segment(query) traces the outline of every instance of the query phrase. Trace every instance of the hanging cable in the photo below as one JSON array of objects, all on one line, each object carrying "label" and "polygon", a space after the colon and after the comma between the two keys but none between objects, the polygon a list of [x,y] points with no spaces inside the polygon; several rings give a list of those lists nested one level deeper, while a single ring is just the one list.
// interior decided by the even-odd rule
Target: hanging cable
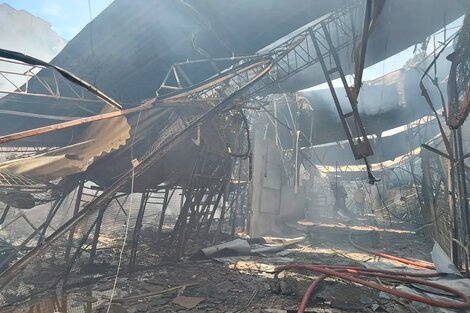
[{"label": "hanging cable", "polygon": [[134,191],[135,173],[135,167],[132,161],[134,160],[134,147],[135,139],[141,116],[141,111],[139,113],[136,124],[136,129],[133,135],[132,139],[130,152],[131,158],[132,169],[131,180],[131,186],[129,198],[129,207],[128,211],[126,224],[123,241],[120,251],[116,274],[113,285],[106,313],[109,313],[110,311],[118,280],[120,272],[123,256],[124,251],[128,235],[130,222],[132,213],[133,195]]}]

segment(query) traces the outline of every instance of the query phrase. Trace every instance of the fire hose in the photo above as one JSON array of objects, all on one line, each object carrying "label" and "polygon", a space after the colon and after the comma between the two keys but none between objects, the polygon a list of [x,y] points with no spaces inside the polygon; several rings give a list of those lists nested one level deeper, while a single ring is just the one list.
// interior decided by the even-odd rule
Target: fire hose
[{"label": "fire hose", "polygon": [[[276,268],[276,272],[292,270],[307,270],[321,274],[307,289],[302,299],[297,312],[301,313],[305,312],[310,297],[321,282],[328,277],[333,276],[345,281],[354,283],[388,293],[395,296],[437,307],[461,310],[470,308],[470,298],[460,291],[440,284],[424,280],[417,278],[423,278],[438,277],[439,273],[419,273],[365,268],[346,266],[315,264],[292,264]],[[436,300],[391,288],[359,278],[358,276],[368,277],[383,278],[401,282],[411,283],[430,287],[450,293],[461,299],[463,301],[450,301]],[[350,233],[349,237],[351,244],[358,249],[372,254],[386,258],[405,264],[427,269],[434,269],[434,266],[423,262],[406,259],[363,247],[353,242]]]},{"label": "fire hose", "polygon": [[[301,313],[305,312],[309,299],[321,281],[330,276],[336,277],[346,281],[355,283],[403,298],[437,307],[462,310],[470,308],[470,299],[461,291],[436,283],[415,278],[418,277],[429,277],[438,276],[438,273],[414,273],[384,270],[374,269],[369,269],[354,267],[337,266],[323,265],[293,264],[279,267],[275,270],[278,272],[286,270],[307,270],[322,274],[311,284],[305,293],[300,304],[297,312]],[[463,300],[461,302],[436,300],[390,288],[368,281],[362,279],[356,276],[362,276],[391,279],[392,280],[428,286],[449,293],[451,293]]]},{"label": "fire hose", "polygon": [[402,263],[402,264],[411,265],[417,267],[433,270],[436,268],[431,264],[430,264],[423,262],[411,260],[384,253],[379,251],[363,247],[355,243],[352,239],[352,235],[353,234],[349,233],[349,240],[352,245],[359,250],[372,254],[385,258]]}]

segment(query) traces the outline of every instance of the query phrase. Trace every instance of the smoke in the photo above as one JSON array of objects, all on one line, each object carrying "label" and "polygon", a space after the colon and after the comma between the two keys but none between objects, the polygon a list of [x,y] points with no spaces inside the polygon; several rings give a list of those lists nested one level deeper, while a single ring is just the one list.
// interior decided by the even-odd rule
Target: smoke
[{"label": "smoke", "polygon": [[[423,64],[419,67],[405,67],[373,80],[364,82],[359,95],[358,102],[358,110],[361,115],[374,116],[410,106],[415,108],[427,106],[424,99],[421,95],[420,86],[419,86],[423,71],[427,65]],[[338,121],[340,120],[329,89],[317,89],[315,90],[306,90],[301,92],[309,101],[315,110],[327,112]],[[344,113],[351,111],[349,102],[345,91],[342,86],[337,86],[335,90]],[[437,109],[442,104],[437,90],[431,83],[425,81],[427,87],[433,102]],[[442,56],[438,62],[439,72],[441,77],[447,75],[451,64]],[[446,92],[445,81],[440,81],[440,87],[445,96]]]},{"label": "smoke", "polygon": [[[59,53],[67,42],[53,31],[50,24],[38,17],[32,15],[26,11],[22,10],[17,10],[6,4],[0,4],[0,43],[0,47],[4,49],[13,50],[30,55],[45,61],[49,61]],[[9,74],[5,74],[8,79],[0,76],[0,90],[7,91],[12,91],[16,89],[14,85],[7,80],[9,80],[19,87],[25,83],[25,78],[17,75]],[[31,67],[2,62],[0,62],[0,71],[20,72],[24,72]],[[0,93],[0,97],[5,95]]]}]

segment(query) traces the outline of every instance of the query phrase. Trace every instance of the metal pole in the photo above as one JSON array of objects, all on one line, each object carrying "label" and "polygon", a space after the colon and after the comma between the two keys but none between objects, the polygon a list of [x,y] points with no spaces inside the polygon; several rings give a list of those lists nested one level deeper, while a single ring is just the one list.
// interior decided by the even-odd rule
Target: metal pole
[{"label": "metal pole", "polygon": [[93,239],[92,246],[90,253],[89,264],[93,264],[95,256],[96,256],[96,250],[99,238],[101,231],[101,227],[104,214],[105,211],[107,207],[107,205],[102,208],[99,211],[96,221],[95,230]]},{"label": "metal pole", "polygon": [[[78,214],[81,202],[81,200],[83,192],[85,180],[80,180],[79,185],[77,192],[77,197],[76,197],[74,209],[73,216],[74,217]],[[72,246],[73,242],[73,236],[75,232],[75,226],[72,226],[70,230],[67,243],[65,259],[66,263],[68,263]]]},{"label": "metal pole", "polygon": [[47,229],[49,226],[52,220],[56,214],[60,206],[61,206],[67,195],[63,195],[62,197],[56,200],[50,210],[46,219],[44,228],[43,228],[41,233],[41,237],[39,241],[42,241],[46,234]]},{"label": "metal pole", "polygon": [[[457,159],[456,170],[457,181],[459,193],[459,207],[460,225],[461,229],[460,237],[461,241],[465,247],[468,247],[469,242],[468,225],[468,206],[465,173],[464,155],[461,128],[452,131],[454,136],[454,142],[456,150],[454,153],[454,160]],[[470,275],[469,270],[469,262],[468,258],[464,252],[465,259],[464,261],[467,279]]]},{"label": "metal pole", "polygon": [[[240,179],[241,179],[242,165],[242,159],[239,159],[239,163],[237,189],[235,203],[231,210],[231,216],[232,222],[231,220],[232,225],[231,230],[231,235],[232,241],[235,237],[236,225],[237,214],[239,210],[238,209],[239,200],[241,188]],[[230,184],[230,181],[227,183]]]},{"label": "metal pole", "polygon": [[176,186],[172,191],[171,195],[170,193],[169,195],[169,188],[166,188],[165,191],[164,200],[162,205],[162,209],[161,213],[157,232],[155,240],[155,243],[158,244],[161,239],[161,234],[164,222],[164,220],[167,208],[172,197],[177,188]]},{"label": "metal pole", "polygon": [[[449,163],[448,174],[448,187],[449,195],[448,200],[451,211],[452,217],[452,238],[459,240],[459,230],[460,232],[459,223],[459,214],[457,210],[456,200],[455,195],[456,195],[455,188],[455,173],[454,150],[454,136],[450,135],[449,138],[449,143],[452,149],[449,153],[449,158],[448,165]],[[452,239],[452,259],[454,264],[458,267],[460,267],[459,256],[459,247],[457,243]]]},{"label": "metal pole", "polygon": [[3,212],[1,217],[0,218],[0,225],[2,225],[5,220],[8,213],[11,207],[9,206],[11,205],[7,205]]},{"label": "metal pole", "polygon": [[147,202],[150,196],[150,192],[146,192],[142,193],[140,205],[138,214],[137,216],[133,234],[131,250],[129,266],[131,270],[134,269],[135,265],[138,244],[140,232],[142,225],[144,214]]},{"label": "metal pole", "polygon": [[467,231],[468,229],[468,217],[469,211],[468,213],[469,208],[467,199],[468,193],[467,194],[466,177],[465,165],[464,160],[465,160],[464,151],[463,141],[461,128],[457,129],[458,148],[459,146],[458,155],[458,164],[460,184],[460,189],[462,202],[461,203],[465,220],[465,224],[467,225]]},{"label": "metal pole", "polygon": [[69,274],[71,271],[76,259],[80,256],[82,251],[83,251],[82,246],[84,245],[95,226],[97,225],[98,219],[96,219],[93,223],[82,237],[78,244],[77,243],[77,248],[72,256],[73,257],[69,259],[68,265],[67,263],[67,268],[63,276],[63,281],[64,279],[63,286],[65,287]]},{"label": "metal pole", "polygon": [[172,243],[175,239],[180,227],[182,223],[183,218],[187,218],[186,216],[187,208],[189,205],[192,198],[192,193],[188,190],[182,190],[182,198],[184,197],[185,199],[181,208],[176,222],[171,233],[170,242]]}]

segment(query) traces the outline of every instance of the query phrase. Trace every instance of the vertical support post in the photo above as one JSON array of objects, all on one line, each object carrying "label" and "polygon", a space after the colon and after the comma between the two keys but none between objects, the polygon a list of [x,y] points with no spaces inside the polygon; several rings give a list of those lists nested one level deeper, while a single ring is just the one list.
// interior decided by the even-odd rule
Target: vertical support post
[{"label": "vertical support post", "polygon": [[181,256],[181,252],[183,244],[184,230],[185,229],[188,217],[188,213],[192,204],[194,195],[193,196],[193,191],[190,186],[187,191],[186,199],[181,210],[177,221],[173,230],[172,237],[172,242],[178,236],[178,244],[176,248],[175,255],[176,260]]},{"label": "vertical support post", "polygon": [[85,233],[80,240],[77,245],[77,248],[67,264],[67,268],[63,276],[63,287],[65,287],[69,275],[72,269],[76,259],[79,258],[82,252],[82,247],[88,239],[89,236],[97,224],[98,219],[97,218]]},{"label": "vertical support post", "polygon": [[237,224],[236,222],[238,210],[239,200],[241,188],[241,182],[240,184],[241,179],[242,165],[242,159],[239,159],[239,164],[238,172],[236,197],[234,206],[232,206],[231,213],[231,224],[232,222],[231,229],[231,235],[232,241],[235,237],[235,233]]},{"label": "vertical support post", "polygon": [[242,231],[245,232],[246,232],[246,223],[247,217],[248,215],[246,202],[248,197],[247,196],[247,186],[245,183],[244,185],[240,187],[242,188],[241,195],[241,199],[240,203],[239,203],[243,219],[242,220]]},{"label": "vertical support post", "polygon": [[465,222],[465,227],[467,230],[466,236],[468,236],[468,224],[469,208],[467,198],[468,195],[466,183],[466,177],[465,164],[464,147],[462,135],[462,131],[461,127],[457,129],[458,154],[458,170],[460,186],[460,196],[462,200],[461,205]]},{"label": "vertical support post", "polygon": [[3,224],[10,209],[11,208],[10,205],[7,205],[3,212],[1,217],[0,218],[0,225],[2,225]]},{"label": "vertical support post", "polygon": [[65,199],[67,195],[64,195],[55,201],[50,210],[47,217],[46,218],[45,225],[41,232],[41,237],[39,240],[39,242],[43,242],[42,241],[45,237],[47,230],[52,220]]},{"label": "vertical support post", "polygon": [[334,194],[335,200],[334,207],[333,212],[334,210],[334,217],[336,218],[338,217],[338,213],[337,215],[339,209],[338,206],[338,161],[336,161],[335,166],[335,187]]},{"label": "vertical support post", "polygon": [[[246,189],[247,199],[245,224],[245,231],[248,235],[252,236],[252,228],[253,210],[252,206],[253,196],[253,185],[254,185],[252,172],[253,158],[253,154],[250,154],[250,156],[248,160],[248,176]],[[253,142],[255,139],[254,137]],[[254,147],[254,142],[253,145]]]},{"label": "vertical support post", "polygon": [[[192,198],[192,194],[189,189],[185,190],[182,189],[181,199],[183,200],[182,203],[179,214],[172,231],[171,234],[170,242],[172,243],[175,239],[178,233],[181,223],[182,225],[183,215],[185,219],[186,217],[186,209],[190,202]],[[185,198],[184,200],[182,199]]]},{"label": "vertical support post", "polygon": [[175,187],[172,192],[170,196],[169,192],[169,188],[165,189],[164,201],[163,201],[161,213],[159,221],[158,229],[154,240],[157,245],[159,243],[161,239],[161,235],[164,222],[164,220],[167,208],[172,197],[177,188],[178,187]]},{"label": "vertical support post", "polygon": [[[452,224],[452,238],[457,240],[459,237],[459,220],[455,194],[455,168],[454,155],[453,150],[449,151],[448,170],[448,201],[451,212]],[[457,243],[453,240],[452,240],[451,244],[452,248],[451,254],[453,263],[458,267],[460,267],[459,256],[459,247]],[[449,136],[449,142],[452,150],[454,146],[454,140],[453,135]]]},{"label": "vertical support post", "polygon": [[[74,217],[78,214],[81,202],[85,181],[86,180],[80,180],[74,207],[73,216]],[[68,263],[73,242],[73,236],[75,232],[75,226],[72,226],[69,232],[66,249],[65,258],[66,263]]]},{"label": "vertical support post", "polygon": [[[453,155],[455,174],[454,178],[456,178],[458,191],[459,212],[458,213],[459,226],[458,233],[460,242],[465,246],[469,245],[468,222],[468,206],[466,185],[465,176],[465,170],[462,135],[461,128],[456,129],[451,129],[452,135],[454,151]],[[470,275],[469,270],[469,262],[467,253],[460,254],[463,258],[467,279]]]},{"label": "vertical support post", "polygon": [[432,185],[432,178],[430,170],[430,157],[429,152],[423,149],[420,155],[421,160],[422,180],[422,189],[423,209],[422,213],[425,220],[424,223],[432,223],[432,230],[429,238],[435,237],[436,238],[438,234],[437,229],[436,223],[438,214],[437,214],[435,205],[434,204]]},{"label": "vertical support post", "polygon": [[92,245],[90,252],[89,264],[93,264],[95,256],[96,256],[96,250],[99,238],[101,231],[101,227],[104,214],[105,210],[106,210],[107,206],[105,206],[99,210],[98,215],[96,220],[94,236],[93,238]]},{"label": "vertical support post", "polygon": [[141,229],[146,206],[150,195],[150,192],[145,192],[143,193],[142,193],[140,205],[138,214],[136,220],[135,226],[134,228],[132,242],[129,267],[132,271],[135,267],[135,265],[138,243]]}]

